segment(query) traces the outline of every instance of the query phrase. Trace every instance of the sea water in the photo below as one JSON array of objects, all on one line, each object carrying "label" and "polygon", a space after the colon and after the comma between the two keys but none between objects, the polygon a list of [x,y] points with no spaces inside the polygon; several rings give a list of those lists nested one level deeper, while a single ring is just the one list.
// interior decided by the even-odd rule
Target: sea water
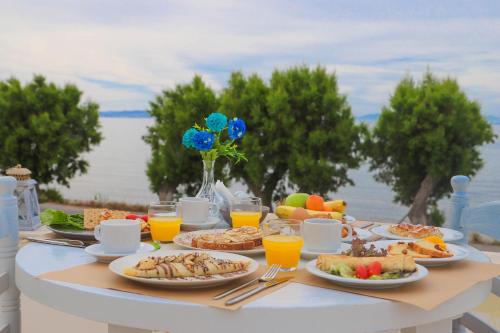
[{"label": "sea water", "polygon": [[[142,137],[147,134],[147,127],[153,124],[153,119],[135,118],[101,118],[102,130],[104,138],[100,145],[96,147],[89,153],[84,155],[90,166],[87,174],[77,176],[70,181],[70,188],[57,186],[66,199],[114,201],[146,204],[159,198],[150,189],[149,182],[145,172],[147,163],[151,153],[148,145],[143,141]],[[376,182],[367,164],[356,170],[350,170],[349,175],[356,185],[341,188],[337,193],[331,193],[329,197],[345,199],[348,204],[347,213],[359,219],[367,219],[377,221],[397,221],[407,213],[408,208],[394,203],[392,190],[386,185]],[[473,180],[469,189],[471,205],[500,199],[500,178],[498,174],[500,167],[500,139],[494,143],[483,146],[481,150],[481,155],[485,162],[484,166]],[[246,190],[245,186],[240,183],[231,184],[231,190]],[[447,212],[448,207],[448,199],[442,199],[438,205]],[[496,134],[500,136],[500,125],[496,125],[494,129]]]}]

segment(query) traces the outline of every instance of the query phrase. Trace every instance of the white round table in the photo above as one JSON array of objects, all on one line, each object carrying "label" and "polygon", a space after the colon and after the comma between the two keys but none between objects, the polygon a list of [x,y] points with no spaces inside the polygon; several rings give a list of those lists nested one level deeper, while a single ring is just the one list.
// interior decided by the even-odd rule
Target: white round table
[{"label": "white round table", "polygon": [[[96,321],[109,323],[109,331],[115,333],[128,333],[149,332],[153,330],[165,330],[172,333],[195,332],[240,333],[273,332],[301,333],[306,332],[372,332],[401,329],[404,333],[451,332],[451,320],[482,303],[491,290],[491,281],[480,283],[431,311],[426,311],[411,305],[375,298],[294,283],[249,304],[236,311],[230,311],[205,306],[122,292],[40,279],[36,277],[43,273],[92,262],[94,258],[86,254],[83,249],[32,243],[21,248],[16,258],[16,282],[19,289],[27,296],[38,302],[64,312]],[[487,257],[471,247],[471,260],[488,261]],[[167,248],[176,248],[175,245],[166,245]]]}]

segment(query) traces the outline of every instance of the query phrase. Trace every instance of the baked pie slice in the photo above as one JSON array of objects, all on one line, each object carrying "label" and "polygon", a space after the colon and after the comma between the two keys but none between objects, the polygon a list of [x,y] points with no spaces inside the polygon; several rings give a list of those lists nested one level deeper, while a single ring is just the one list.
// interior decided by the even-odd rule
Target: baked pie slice
[{"label": "baked pie slice", "polygon": [[414,238],[423,238],[433,236],[443,237],[443,235],[439,228],[434,226],[428,226],[408,224],[396,224],[389,227],[389,232],[396,235],[403,237]]},{"label": "baked pie slice", "polygon": [[220,259],[215,258],[206,253],[197,252],[172,256],[156,257],[149,257],[141,260],[133,267],[124,268],[124,274],[132,277],[151,278],[177,278],[198,277],[237,272],[246,270],[250,264],[250,261],[239,261]]}]

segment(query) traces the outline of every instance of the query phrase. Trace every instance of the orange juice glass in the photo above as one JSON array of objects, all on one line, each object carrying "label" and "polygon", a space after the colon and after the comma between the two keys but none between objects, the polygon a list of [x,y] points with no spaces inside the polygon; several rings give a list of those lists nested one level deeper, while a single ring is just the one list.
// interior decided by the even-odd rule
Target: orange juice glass
[{"label": "orange juice glass", "polygon": [[260,212],[250,211],[232,211],[230,214],[233,228],[235,228],[243,226],[253,226],[257,228],[259,227],[259,225],[260,219],[262,215]]},{"label": "orange juice glass", "polygon": [[233,228],[245,226],[252,226],[258,228],[262,214],[262,208],[261,199],[256,197],[250,197],[246,198],[239,198],[232,204],[230,214]]},{"label": "orange juice glass", "polygon": [[301,232],[301,221],[290,219],[274,219],[263,223],[263,244],[265,251],[266,260],[268,265],[277,264],[281,264],[281,271],[292,271],[296,269],[299,263],[300,259],[301,250],[304,244],[304,241]]},{"label": "orange juice glass", "polygon": [[180,226],[182,222],[181,212],[176,202],[168,201],[158,202],[150,204],[148,211],[148,221],[150,226],[152,239],[155,241],[167,242],[172,241],[175,236],[180,233]]}]

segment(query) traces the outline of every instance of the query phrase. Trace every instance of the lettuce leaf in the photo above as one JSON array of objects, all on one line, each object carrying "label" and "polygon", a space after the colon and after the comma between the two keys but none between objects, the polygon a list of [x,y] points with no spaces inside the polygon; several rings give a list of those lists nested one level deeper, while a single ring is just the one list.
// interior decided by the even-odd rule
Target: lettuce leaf
[{"label": "lettuce leaf", "polygon": [[68,214],[63,211],[51,209],[45,209],[40,215],[40,219],[42,224],[54,227],[61,228],[84,230],[83,223],[83,214]]}]

